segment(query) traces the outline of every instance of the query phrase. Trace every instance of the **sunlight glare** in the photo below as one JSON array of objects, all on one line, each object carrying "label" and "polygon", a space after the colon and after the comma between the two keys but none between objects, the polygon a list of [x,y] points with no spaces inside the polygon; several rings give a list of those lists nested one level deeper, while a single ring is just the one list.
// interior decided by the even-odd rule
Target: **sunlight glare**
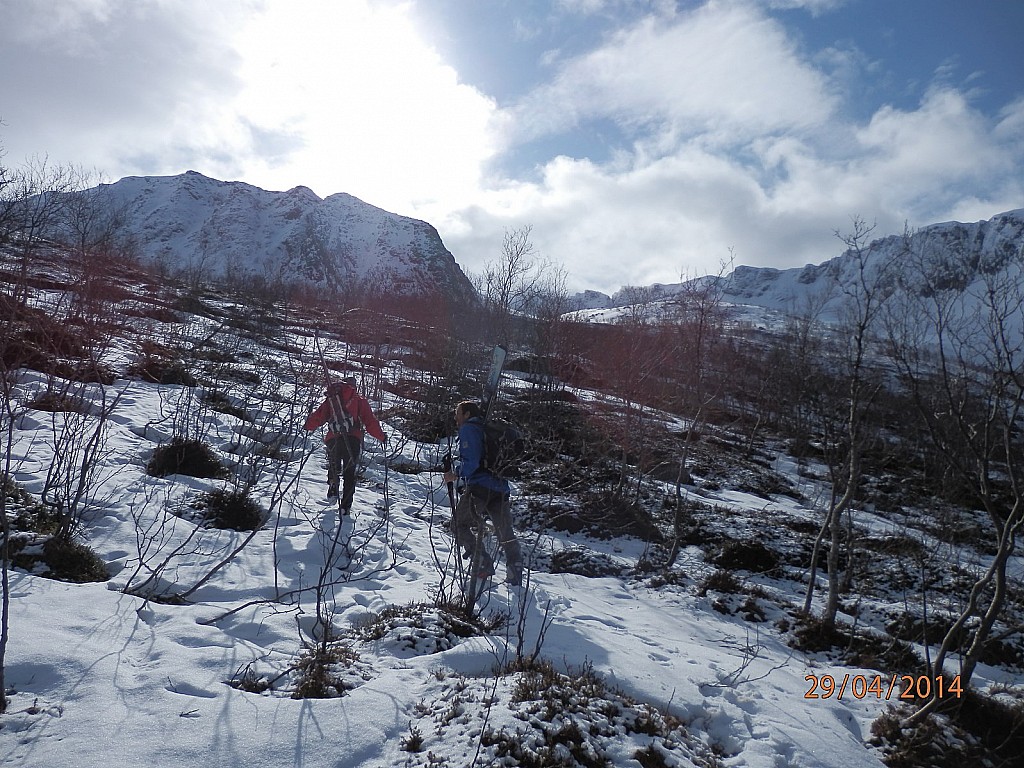
[{"label": "sunlight glare", "polygon": [[244,63],[240,72],[245,84],[239,110],[261,134],[272,134],[286,150],[278,160],[266,151],[250,161],[261,165],[260,178],[273,180],[283,189],[303,183],[322,196],[346,191],[372,204],[403,214],[442,198],[450,205],[470,202],[477,188],[481,166],[494,152],[489,125],[495,106],[492,100],[459,80],[457,74],[417,33],[403,5],[374,6],[362,0],[294,2],[273,0],[239,35],[236,45]]}]

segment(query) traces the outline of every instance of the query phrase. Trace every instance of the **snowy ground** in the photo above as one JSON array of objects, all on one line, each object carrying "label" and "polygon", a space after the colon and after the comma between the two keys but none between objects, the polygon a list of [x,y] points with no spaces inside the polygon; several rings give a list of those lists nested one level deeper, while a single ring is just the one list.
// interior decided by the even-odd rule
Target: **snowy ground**
[{"label": "snowy ground", "polygon": [[[202,389],[119,380],[104,391],[118,395],[84,522],[84,538],[106,563],[111,576],[107,583],[69,584],[15,571],[11,573],[11,629],[6,665],[11,708],[0,720],[0,763],[21,766],[170,766],[200,764],[230,768],[504,764],[490,735],[504,733],[529,749],[539,734],[538,706],[515,694],[523,674],[496,674],[522,647],[581,679],[590,668],[607,681],[608,691],[587,720],[611,765],[639,766],[638,750],[656,750],[665,764],[791,768],[881,766],[878,753],[867,746],[871,723],[887,706],[877,695],[809,698],[809,675],[877,677],[878,671],[839,667],[790,649],[770,622],[754,623],[713,610],[713,595],[699,595],[691,586],[652,586],[640,578],[595,578],[533,570],[528,587],[515,591],[498,584],[483,598],[483,616],[508,612],[508,626],[462,638],[426,607],[394,608],[433,602],[440,584],[451,588],[455,564],[446,527],[448,498],[437,473],[399,474],[392,465],[436,462],[440,448],[407,441],[386,417],[389,451],[367,441],[366,464],[351,518],[323,502],[325,472],[318,436],[291,435],[285,446],[293,461],[262,464],[256,495],[271,513],[266,525],[233,557],[225,557],[250,534],[197,528],[187,503],[203,490],[223,487],[226,481],[147,476],[144,465],[155,448],[180,429],[174,414]],[[319,581],[335,635],[349,654],[336,668],[345,695],[322,699],[293,699],[294,665],[316,630],[317,604],[310,587]],[[73,417],[26,409],[13,432],[14,477],[31,495],[40,493],[53,458],[54,421]],[[605,543],[563,533],[523,534],[524,545],[537,555],[571,547],[593,550],[632,568],[643,551],[642,543],[625,538]],[[191,417],[227,462],[251,455],[250,421],[205,410]],[[773,516],[811,514],[796,501],[722,491],[716,502],[771,527]],[[122,592],[156,573],[150,584],[172,593],[203,582],[182,605],[145,599]],[[679,719],[678,738],[649,735],[636,726],[638,711]],[[281,401],[254,405],[253,421],[287,429],[286,387]],[[32,373],[23,375],[17,394],[25,401],[46,382]],[[245,679],[275,683],[263,693],[248,692],[228,683]],[[680,559],[694,572],[705,566],[697,549]],[[100,407],[100,387],[89,384],[84,397]],[[389,397],[373,406],[384,415],[396,403]],[[622,693],[618,715],[606,704]],[[227,564],[203,581],[222,559]]]}]

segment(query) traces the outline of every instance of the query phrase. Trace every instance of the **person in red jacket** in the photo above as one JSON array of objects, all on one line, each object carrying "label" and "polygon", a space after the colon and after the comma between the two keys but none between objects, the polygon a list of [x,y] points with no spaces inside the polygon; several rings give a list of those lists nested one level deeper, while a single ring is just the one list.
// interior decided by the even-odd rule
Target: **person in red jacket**
[{"label": "person in red jacket", "polygon": [[368,401],[357,392],[354,376],[332,382],[328,385],[326,398],[322,404],[310,414],[304,425],[304,429],[313,430],[325,424],[329,427],[325,438],[328,460],[328,500],[339,496],[339,480],[343,480],[340,505],[345,514],[351,510],[354,492],[356,471],[363,441],[364,431],[383,443],[386,436]]}]

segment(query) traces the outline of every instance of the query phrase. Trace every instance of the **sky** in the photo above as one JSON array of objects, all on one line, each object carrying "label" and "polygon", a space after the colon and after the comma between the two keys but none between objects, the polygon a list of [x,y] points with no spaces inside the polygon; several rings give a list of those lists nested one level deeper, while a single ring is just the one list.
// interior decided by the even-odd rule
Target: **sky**
[{"label": "sky", "polygon": [[170,175],[190,170],[275,191],[305,185],[322,197],[343,191],[389,211],[431,222],[464,269],[475,273],[500,256],[504,232],[528,226],[537,257],[563,268],[569,288],[612,292],[623,286],[674,282],[741,264],[782,268],[821,262],[838,254],[855,218],[874,224],[880,236],[941,221],[977,221],[1024,205],[1024,4],[1017,0],[547,0],[217,0],[0,0],[0,149],[9,168],[44,155],[50,163],[76,165],[109,182],[128,175]]}]

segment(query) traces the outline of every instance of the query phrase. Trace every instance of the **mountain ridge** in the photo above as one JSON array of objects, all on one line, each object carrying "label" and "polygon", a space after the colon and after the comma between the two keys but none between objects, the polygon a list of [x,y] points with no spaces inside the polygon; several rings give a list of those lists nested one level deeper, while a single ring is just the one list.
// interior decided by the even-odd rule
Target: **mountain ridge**
[{"label": "mountain ridge", "polygon": [[[941,261],[951,280],[966,287],[983,274],[990,274],[1007,266],[1011,257],[1024,249],[1024,207],[1000,213],[989,219],[968,223],[953,221],[931,224],[909,233],[886,235],[861,244],[860,249],[873,269],[881,262],[908,254],[921,258]],[[785,269],[742,265],[718,279],[724,301],[734,304],[755,306],[778,311],[796,311],[803,304],[825,291],[832,280],[850,272],[857,255],[851,247],[841,253],[820,263]],[[634,304],[638,295],[652,302],[670,300],[696,281],[688,281],[675,284],[656,284],[635,289],[624,287],[611,296],[595,291],[580,292],[574,297],[582,310],[613,309]],[[705,281],[706,276],[694,280]]]},{"label": "mountain ridge", "polygon": [[472,285],[431,224],[383,210],[344,192],[321,198],[305,185],[281,192],[268,191],[240,181],[221,181],[191,171],[173,176],[131,176],[93,189],[101,205],[109,204],[122,213],[126,229],[134,236],[143,258],[178,269],[216,278],[249,275],[273,279],[299,280],[337,291],[358,287],[372,292],[405,294],[442,294],[455,301],[472,301],[475,297]]},{"label": "mountain ridge", "polygon": [[[285,191],[268,191],[242,181],[219,181],[192,170],[174,176],[132,176],[93,188],[100,203],[120,211],[144,258],[196,276],[219,278],[247,275],[274,280],[297,280],[338,292],[353,291],[373,294],[424,295],[439,294],[456,303],[478,301],[475,289],[435,228],[427,222],[394,214],[341,191],[322,198],[302,184]],[[909,253],[932,252],[930,258],[941,258],[952,279],[968,284],[984,271],[997,269],[1024,246],[1024,207],[971,223],[949,221],[928,225],[910,233],[885,235],[857,245],[874,264]],[[813,301],[849,269],[854,257],[851,248],[819,263],[785,269],[742,265],[716,279],[725,302],[789,313]],[[579,310],[598,311],[667,300],[692,287],[695,281],[623,287],[610,296],[590,289],[571,296]]]}]

